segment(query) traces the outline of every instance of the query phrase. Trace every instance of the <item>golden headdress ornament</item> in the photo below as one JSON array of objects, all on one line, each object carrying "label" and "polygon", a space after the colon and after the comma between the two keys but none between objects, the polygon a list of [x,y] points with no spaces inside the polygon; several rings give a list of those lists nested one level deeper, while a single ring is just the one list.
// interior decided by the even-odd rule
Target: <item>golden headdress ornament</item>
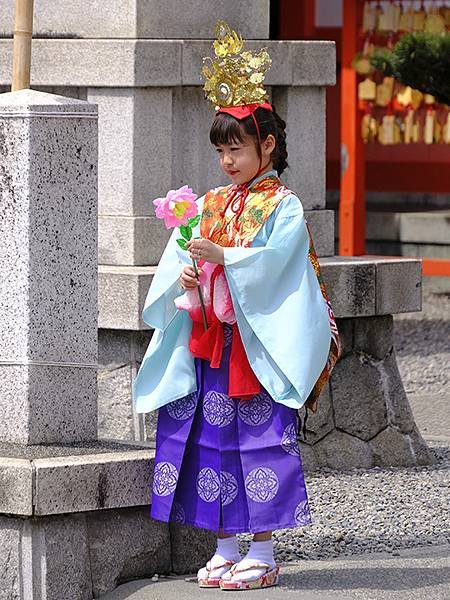
[{"label": "golden headdress ornament", "polygon": [[215,30],[216,39],[213,43],[215,54],[217,58],[213,59],[209,57],[203,59],[204,65],[202,69],[202,74],[205,80],[204,89],[206,96],[214,105],[217,111],[223,107],[229,107],[264,103],[267,99],[267,93],[263,85],[266,70],[271,67],[272,61],[267,49],[263,48],[259,52],[243,51],[244,41],[241,36],[223,21],[218,21]]}]

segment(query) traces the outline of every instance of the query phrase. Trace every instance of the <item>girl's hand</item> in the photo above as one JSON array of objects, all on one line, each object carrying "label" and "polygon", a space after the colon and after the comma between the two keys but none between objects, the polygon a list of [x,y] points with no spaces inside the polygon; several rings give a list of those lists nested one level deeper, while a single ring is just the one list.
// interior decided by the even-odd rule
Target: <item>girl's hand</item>
[{"label": "girl's hand", "polygon": [[[180,276],[180,286],[185,290],[196,288],[200,284],[195,274],[194,267],[188,265],[183,267]],[[203,273],[202,269],[198,269],[199,276]]]},{"label": "girl's hand", "polygon": [[197,260],[202,259],[207,262],[224,265],[224,257],[223,248],[219,245],[212,242],[204,238],[195,238],[186,243],[191,259]]}]

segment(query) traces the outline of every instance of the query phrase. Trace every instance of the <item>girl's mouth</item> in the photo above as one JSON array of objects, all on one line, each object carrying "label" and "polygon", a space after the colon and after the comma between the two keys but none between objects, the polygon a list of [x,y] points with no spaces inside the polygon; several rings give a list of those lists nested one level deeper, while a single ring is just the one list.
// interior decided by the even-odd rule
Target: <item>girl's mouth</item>
[{"label": "girl's mouth", "polygon": [[232,176],[236,175],[239,171],[237,170],[235,171],[228,171],[228,174]]}]

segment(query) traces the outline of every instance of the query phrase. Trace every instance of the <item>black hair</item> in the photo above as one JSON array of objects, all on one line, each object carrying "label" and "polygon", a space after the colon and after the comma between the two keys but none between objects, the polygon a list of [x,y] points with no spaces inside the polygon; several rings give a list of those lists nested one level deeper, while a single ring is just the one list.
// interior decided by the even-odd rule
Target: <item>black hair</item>
[{"label": "black hair", "polygon": [[[243,143],[245,134],[253,137],[259,156],[261,156],[261,151],[258,142],[258,136],[255,124],[251,115],[240,121],[227,113],[218,113],[213,121],[210,132],[210,140],[212,144],[216,146],[223,144]],[[257,121],[260,133],[261,142],[267,139],[268,135],[272,134],[276,141],[276,145],[271,154],[271,158],[274,166],[279,176],[288,167],[286,143],[285,122],[276,112],[273,106],[273,112],[259,106],[253,113]]]}]

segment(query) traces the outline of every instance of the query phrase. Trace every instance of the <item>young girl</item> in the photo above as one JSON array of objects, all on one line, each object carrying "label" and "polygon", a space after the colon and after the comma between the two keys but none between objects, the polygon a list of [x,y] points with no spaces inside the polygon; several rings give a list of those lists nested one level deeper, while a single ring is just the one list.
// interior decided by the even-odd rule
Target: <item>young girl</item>
[{"label": "young girl", "polygon": [[[281,184],[279,177],[287,166],[285,123],[267,101],[221,106],[211,126],[210,140],[217,151],[221,168],[232,184],[211,190],[197,202],[202,216],[186,252],[177,247],[175,231],[163,254],[145,302],[143,318],[155,331],[133,387],[137,412],[159,409],[151,516],[156,519],[183,523],[219,532],[215,556],[198,573],[199,586],[229,589],[246,589],[277,584],[279,567],[274,563],[272,530],[308,525],[312,523],[297,439],[297,409],[305,404],[315,410],[317,398],[339,354],[339,339],[299,198]],[[240,557],[236,533],[251,532],[254,538],[245,557]],[[204,293],[208,326],[206,332],[196,302],[198,285]],[[189,263],[191,258],[199,262],[199,278]]]}]

